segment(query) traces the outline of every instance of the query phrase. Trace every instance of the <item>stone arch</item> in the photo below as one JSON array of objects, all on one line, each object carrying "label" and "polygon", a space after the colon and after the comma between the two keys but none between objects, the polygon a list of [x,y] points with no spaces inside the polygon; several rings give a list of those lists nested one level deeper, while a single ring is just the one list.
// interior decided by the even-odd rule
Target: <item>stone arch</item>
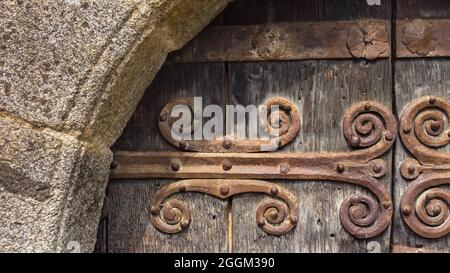
[{"label": "stone arch", "polygon": [[4,37],[0,41],[0,232],[0,252],[37,252],[92,251],[95,243],[96,232],[111,161],[110,147],[119,136],[144,92],[163,63],[168,52],[178,49],[194,36],[212,19],[223,10],[230,0],[69,0],[29,2],[9,0],[0,3],[0,34]]}]

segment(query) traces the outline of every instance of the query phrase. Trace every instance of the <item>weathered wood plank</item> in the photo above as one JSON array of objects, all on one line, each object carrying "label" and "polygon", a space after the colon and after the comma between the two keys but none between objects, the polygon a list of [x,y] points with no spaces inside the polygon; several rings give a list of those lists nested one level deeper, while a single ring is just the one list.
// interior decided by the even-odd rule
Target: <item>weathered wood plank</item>
[{"label": "weathered wood plank", "polygon": [[[409,102],[420,97],[429,95],[440,96],[450,99],[450,77],[450,60],[442,59],[410,59],[406,60],[397,60],[395,66],[395,95],[399,117],[402,110]],[[398,140],[396,151],[394,190],[395,203],[394,220],[392,239],[393,244],[409,247],[421,248],[422,247],[441,251],[450,252],[450,234],[440,239],[426,239],[417,235],[407,227],[403,220],[399,210],[400,201],[403,194],[408,185],[408,181],[401,176],[399,170],[401,162],[407,158],[411,157],[402,145]],[[450,147],[446,147],[442,151],[450,151]]]},{"label": "weathered wood plank", "polygon": [[[392,101],[391,92],[390,65],[388,61],[380,60],[375,62],[357,61],[324,61],[229,64],[230,86],[235,103],[246,104],[261,103],[271,96],[281,96],[296,102],[302,115],[302,125],[300,134],[294,144],[287,146],[283,151],[300,152],[315,152],[346,151],[350,149],[342,133],[342,118],[345,110],[353,103],[363,100],[376,100],[390,107]],[[366,193],[366,191],[356,186],[329,182],[294,181],[281,183],[299,197],[300,209],[298,228],[286,235],[277,237],[267,235],[258,228],[255,222],[255,211],[260,202],[267,197],[259,195],[244,195],[233,198],[233,252],[366,252],[370,241],[379,242],[381,251],[390,251],[389,229],[377,237],[367,240],[358,240],[348,234],[341,226],[338,214],[341,202],[348,196],[354,193]],[[388,190],[391,185],[391,176],[389,172],[381,181]],[[388,164],[391,165],[391,157],[389,153],[385,158]]]},{"label": "weathered wood plank", "polygon": [[[404,59],[395,61],[395,96],[398,114],[400,117],[402,109],[410,102],[420,97],[428,95],[440,96],[450,99],[450,79],[448,76],[450,72],[450,60],[446,59],[432,58],[434,59]],[[395,167],[393,192],[395,201],[394,220],[392,236],[392,244],[407,247],[420,248],[424,248],[446,252],[450,252],[450,235],[439,239],[426,239],[417,235],[406,226],[399,211],[400,200],[409,182],[401,176],[399,170],[401,162],[410,156],[403,146],[398,140],[396,150],[394,167]],[[403,0],[397,0],[396,5],[397,19],[403,19],[406,17],[412,18],[441,19],[450,19],[450,8],[448,1],[434,0],[415,0],[411,1]],[[449,151],[450,147],[444,147],[442,151]]]},{"label": "weathered wood plank", "polygon": [[[150,221],[149,207],[157,190],[163,185],[175,180],[158,180],[143,180],[111,181],[109,187],[108,196],[110,208],[108,218],[108,252],[227,252],[227,201],[222,201],[207,195],[189,193],[177,196],[189,205],[192,221],[187,230],[175,235],[164,234],[154,228]],[[196,64],[194,65],[180,65],[166,66],[161,70],[141,101],[135,113],[121,137],[112,149],[140,151],[161,151],[176,150],[161,137],[158,130],[158,122],[159,112],[167,101],[174,97],[202,96],[205,104],[212,103],[222,105],[225,99],[224,64]]]},{"label": "weathered wood plank", "polygon": [[368,5],[367,0],[272,0],[243,0],[232,2],[226,10],[227,19],[225,24],[232,25],[247,25],[279,22],[316,21],[329,21],[352,20],[367,18],[389,19],[391,14],[391,1],[380,1],[380,5]]}]

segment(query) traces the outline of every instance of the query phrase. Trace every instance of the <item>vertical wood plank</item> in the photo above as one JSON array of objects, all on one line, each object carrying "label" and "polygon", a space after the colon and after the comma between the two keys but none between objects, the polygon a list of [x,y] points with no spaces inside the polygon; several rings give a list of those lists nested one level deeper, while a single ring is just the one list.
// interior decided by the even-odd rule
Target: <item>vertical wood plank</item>
[{"label": "vertical wood plank", "polygon": [[[187,229],[176,235],[168,235],[156,230],[149,220],[150,215],[149,207],[157,190],[172,180],[142,180],[110,181],[108,195],[110,208],[108,218],[108,252],[226,252],[227,232],[227,203],[207,195],[191,193],[176,195],[188,204],[191,214],[191,224]],[[216,104],[223,105],[225,97],[224,86],[224,64],[184,64],[164,66],[142,99],[127,127],[113,149],[140,151],[161,151],[176,150],[159,135],[158,124],[159,113],[162,108],[171,98],[180,97],[202,96],[205,104]]]},{"label": "vertical wood plank", "polygon": [[[294,144],[286,147],[284,151],[308,152],[350,151],[342,133],[342,118],[345,110],[353,103],[363,100],[376,100],[390,107],[392,101],[391,92],[390,65],[386,59],[374,62],[350,61],[318,61],[230,64],[230,85],[235,102],[245,105],[251,103],[263,103],[268,97],[279,96],[287,98],[297,103],[302,116],[302,126],[300,134]],[[340,205],[345,198],[352,194],[366,191],[356,186],[333,182],[281,181],[279,182],[297,195],[300,206],[299,222],[297,228],[286,235],[277,237],[268,235],[259,229],[255,221],[255,212],[258,205],[266,197],[259,195],[246,195],[238,196],[233,199],[233,252],[365,252],[369,241],[379,242],[382,251],[389,251],[389,229],[377,237],[367,240],[358,240],[349,235],[341,226],[338,214]],[[389,172],[380,182],[389,190],[391,185],[391,176]],[[390,166],[391,154],[384,156]]]},{"label": "vertical wood plank", "polygon": [[226,24],[235,25],[243,25],[262,24],[272,22],[318,21],[325,20],[329,21],[346,20],[354,20],[366,18],[389,19],[391,10],[391,1],[381,1],[381,5],[376,5],[372,6],[367,4],[367,0],[272,0],[241,0],[232,2],[226,10]]},{"label": "vertical wood plank", "polygon": [[[450,59],[441,58],[443,59],[435,58],[423,59],[416,58],[412,59],[401,59],[395,61],[395,96],[398,114],[400,117],[402,109],[410,102],[420,97],[429,95],[440,96],[450,99]],[[392,244],[408,247],[432,249],[446,252],[450,252],[450,235],[437,239],[426,239],[417,235],[407,227],[403,220],[399,210],[400,200],[409,182],[400,175],[399,169],[402,161],[411,156],[405,149],[399,140],[397,141],[394,168],[395,166],[394,185],[393,191],[394,195],[394,219],[392,237]],[[450,18],[450,6],[448,1],[432,0],[415,0],[411,1],[401,0],[397,0],[396,15],[397,19],[414,18]],[[444,147],[442,151],[450,151],[450,147]]]},{"label": "vertical wood plank", "polygon": [[[229,66],[231,91],[236,102],[243,104],[250,103],[263,103],[266,98],[273,96],[283,96],[298,103],[302,116],[302,126],[300,134],[295,143],[285,148],[284,151],[311,152],[349,151],[342,133],[342,119],[345,109],[353,103],[369,99],[376,100],[390,106],[392,101],[390,64],[388,60],[381,60],[374,62],[344,60],[342,61],[312,61],[232,64]],[[295,231],[280,237],[268,236],[256,226],[254,213],[259,202],[265,197],[250,195],[233,198],[233,251],[241,252],[366,252],[367,241],[354,239],[341,227],[338,215],[340,205],[344,198],[353,193],[365,191],[357,187],[333,182],[287,182],[281,183],[297,194],[300,201],[300,221]],[[390,19],[391,11],[391,1],[381,1],[381,6],[369,6],[365,0],[358,1],[352,0],[315,0],[297,1],[293,0],[273,1],[269,0],[261,1],[246,0],[233,3],[227,11],[226,24],[260,24],[269,22],[339,20],[351,20],[367,18]],[[370,240],[379,242],[382,251],[389,251],[389,229],[380,236]],[[391,177],[389,173],[382,181],[389,190],[391,186]],[[390,166],[391,155],[387,154],[385,158]],[[251,14],[252,20],[247,15]]]}]

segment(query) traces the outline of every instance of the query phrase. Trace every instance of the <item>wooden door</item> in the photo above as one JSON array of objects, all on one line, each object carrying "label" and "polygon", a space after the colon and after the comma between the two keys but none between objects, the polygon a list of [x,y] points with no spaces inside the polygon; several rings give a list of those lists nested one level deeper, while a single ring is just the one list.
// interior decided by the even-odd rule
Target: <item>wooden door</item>
[{"label": "wooden door", "polygon": [[[145,152],[180,152],[180,147],[175,147],[164,139],[158,127],[161,109],[174,97],[202,97],[204,105],[215,104],[225,109],[227,105],[260,105],[272,98],[284,98],[293,103],[300,113],[300,131],[292,142],[271,153],[310,154],[314,155],[357,152],[364,149],[351,147],[351,140],[344,135],[344,115],[356,105],[367,102],[363,108],[381,118],[377,104],[392,112],[392,120],[399,118],[405,105],[414,99],[426,95],[444,96],[449,100],[447,59],[397,59],[390,54],[395,48],[396,19],[427,17],[448,17],[442,10],[450,11],[450,7],[437,1],[417,1],[413,7],[409,1],[380,1],[380,5],[368,5],[372,1],[292,0],[238,0],[232,4],[201,34],[183,49],[169,58],[145,94],[123,134],[114,146],[112,151]],[[141,178],[112,178],[108,186],[106,211],[99,228],[97,251],[102,252],[359,252],[378,252],[403,251],[407,247],[449,251],[450,245],[448,234],[436,239],[424,239],[406,226],[400,211],[401,198],[409,183],[400,174],[401,163],[409,156],[398,138],[394,145],[381,155],[358,164],[366,168],[373,168],[372,162],[383,162],[383,175],[374,175],[377,185],[391,201],[378,200],[379,218],[393,213],[388,226],[365,236],[365,225],[350,230],[342,225],[342,207],[349,203],[352,196],[374,196],[374,191],[355,183],[346,183],[324,178],[296,179],[258,174],[258,179],[268,181],[295,196],[298,202],[298,218],[293,229],[283,235],[272,235],[259,226],[254,216],[263,201],[269,199],[271,194],[244,193],[222,198],[196,192],[180,192],[170,197],[182,199],[189,207],[190,225],[174,235],[161,232],[151,222],[151,205],[160,189],[181,179]],[[357,27],[365,35],[365,29],[357,22],[373,22],[385,26],[387,48],[379,52],[379,56],[359,56],[347,48],[334,54],[336,58],[327,57],[319,47],[334,48],[334,33],[315,33],[319,42],[302,45],[302,49],[310,50],[315,57],[309,58],[301,50],[289,57],[279,35],[289,35],[299,25],[314,29],[315,25],[326,25],[324,29]],[[334,168],[338,177],[357,168],[351,163],[331,160],[328,167]],[[238,45],[223,49],[214,47],[220,40],[213,33],[227,32]],[[272,36],[256,36],[260,31],[264,32],[267,26],[277,26],[279,31]],[[387,128],[383,133],[381,141],[394,143],[396,135]],[[354,213],[370,214],[370,200],[362,210],[354,203]],[[252,53],[241,48],[247,39],[251,39]],[[241,179],[256,178],[255,173],[251,173]],[[264,47],[265,42],[272,43],[270,47]]]}]

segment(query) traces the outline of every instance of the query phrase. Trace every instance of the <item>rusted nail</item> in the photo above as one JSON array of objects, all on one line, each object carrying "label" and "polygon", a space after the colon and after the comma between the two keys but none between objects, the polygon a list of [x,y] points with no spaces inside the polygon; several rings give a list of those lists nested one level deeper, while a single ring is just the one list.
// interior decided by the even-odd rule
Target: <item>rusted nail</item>
[{"label": "rusted nail", "polygon": [[185,141],[181,141],[179,142],[179,146],[181,149],[185,149],[187,147],[187,143]]},{"label": "rusted nail", "polygon": [[429,103],[432,104],[434,104],[436,102],[436,98],[433,96],[432,95],[429,99]]},{"label": "rusted nail", "polygon": [[378,174],[378,173],[382,172],[383,168],[383,167],[382,165],[378,163],[374,163],[374,164],[372,168],[374,172]]},{"label": "rusted nail", "polygon": [[338,164],[337,166],[337,170],[339,173],[343,173],[345,170],[345,165],[341,164]]},{"label": "rusted nail", "polygon": [[179,171],[180,169],[180,164],[176,162],[172,162],[174,163],[171,163],[171,169],[174,171]]},{"label": "rusted nail", "polygon": [[223,160],[223,164],[222,167],[223,165],[223,170],[227,171],[232,169],[232,164],[229,160],[225,160],[224,162]]},{"label": "rusted nail", "polygon": [[223,143],[223,147],[226,149],[230,149],[232,145],[232,141],[230,140],[224,140]]},{"label": "rusted nail", "polygon": [[391,202],[387,201],[383,203],[383,207],[386,209],[392,208],[391,207]]},{"label": "rusted nail", "polygon": [[361,141],[360,137],[356,135],[353,135],[350,139],[350,145],[353,147],[358,147],[360,145]]},{"label": "rusted nail", "polygon": [[280,173],[286,174],[288,173],[290,169],[290,165],[287,163],[283,163],[281,164],[279,169]]},{"label": "rusted nail", "polygon": [[182,220],[180,223],[180,227],[183,229],[187,227],[189,224],[190,223],[186,220]]},{"label": "rusted nail", "polygon": [[385,139],[388,141],[392,141],[394,138],[393,134],[389,132],[386,132],[385,135]]},{"label": "rusted nail", "polygon": [[412,175],[415,173],[416,167],[414,165],[410,164],[407,168],[409,174]]},{"label": "rusted nail", "polygon": [[225,196],[229,194],[230,190],[230,187],[228,186],[221,186],[220,189],[220,193]]},{"label": "rusted nail", "polygon": [[257,222],[258,226],[264,226],[265,224],[265,220],[263,218],[259,218]]},{"label": "rusted nail", "polygon": [[272,187],[270,191],[271,195],[276,196],[278,193],[278,188],[274,187]]},{"label": "rusted nail", "polygon": [[371,104],[370,103],[366,103],[364,106],[364,108],[366,111],[370,111],[371,107]]},{"label": "rusted nail", "polygon": [[298,221],[297,217],[293,216],[290,216],[289,219],[290,223],[295,225]]},{"label": "rusted nail", "polygon": [[156,216],[157,215],[160,213],[160,208],[156,206],[152,206],[151,209],[151,214]]},{"label": "rusted nail", "polygon": [[402,210],[403,214],[406,215],[406,216],[411,214],[412,210],[411,206],[407,205],[405,205]]},{"label": "rusted nail", "polygon": [[405,134],[409,134],[411,131],[411,127],[407,126],[406,125],[403,129],[403,131]]}]

